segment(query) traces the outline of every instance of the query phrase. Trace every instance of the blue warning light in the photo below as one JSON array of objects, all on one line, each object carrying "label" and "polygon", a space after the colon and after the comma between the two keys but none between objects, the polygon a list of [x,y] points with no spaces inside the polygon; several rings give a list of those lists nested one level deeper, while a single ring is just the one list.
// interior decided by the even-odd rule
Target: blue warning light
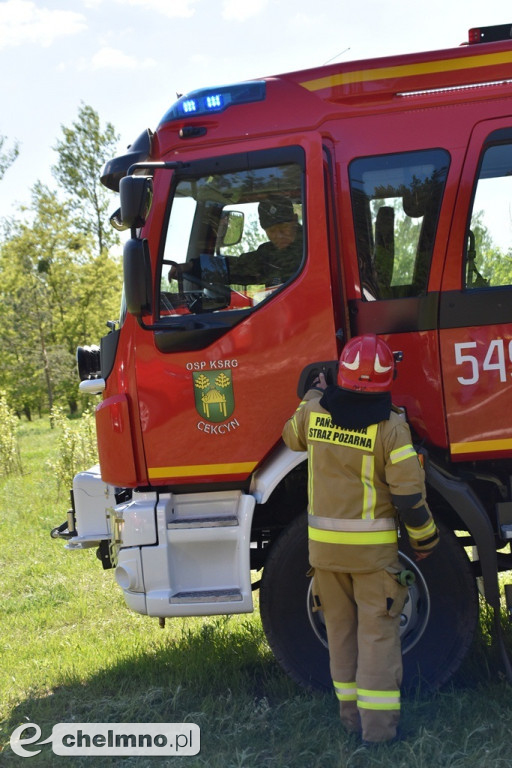
[{"label": "blue warning light", "polygon": [[266,81],[249,81],[228,86],[223,86],[212,89],[203,89],[195,91],[183,96],[169,109],[160,122],[161,125],[187,117],[198,116],[215,113],[220,113],[232,106],[265,100],[266,94]]}]

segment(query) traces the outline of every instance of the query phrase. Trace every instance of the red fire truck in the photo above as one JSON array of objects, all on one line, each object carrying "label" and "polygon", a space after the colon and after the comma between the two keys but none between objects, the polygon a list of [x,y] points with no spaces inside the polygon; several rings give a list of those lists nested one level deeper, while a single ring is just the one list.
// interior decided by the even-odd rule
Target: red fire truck
[{"label": "red fire truck", "polygon": [[[501,599],[512,607],[512,587],[501,574],[512,569],[512,25],[471,30],[469,42],[452,49],[339,64],[191,92],[169,107],[155,131],[145,130],[124,155],[107,162],[101,181],[120,194],[120,209],[111,217],[114,226],[131,230],[124,249],[124,293],[120,318],[97,346],[77,350],[82,391],[102,396],[96,410],[99,465],[75,477],[69,521],[53,531],[73,550],[95,547],[105,568],[112,568],[130,609],[157,618],[251,612],[257,588],[263,625],[271,647],[287,673],[306,686],[330,687],[325,631],[320,612],[312,612],[307,573],[306,456],[286,449],[280,438],[282,426],[320,370],[333,382],[340,350],[352,335],[378,333],[402,359],[393,389],[394,402],[403,408],[425,462],[429,503],[443,536],[435,556],[417,563],[405,538],[400,539],[401,562],[416,575],[401,620],[405,681],[441,685],[456,671],[469,648],[478,619],[479,589],[495,614],[494,633],[509,679],[512,674],[500,622]],[[270,242],[273,213],[282,221],[286,209],[293,237],[280,246]]]}]

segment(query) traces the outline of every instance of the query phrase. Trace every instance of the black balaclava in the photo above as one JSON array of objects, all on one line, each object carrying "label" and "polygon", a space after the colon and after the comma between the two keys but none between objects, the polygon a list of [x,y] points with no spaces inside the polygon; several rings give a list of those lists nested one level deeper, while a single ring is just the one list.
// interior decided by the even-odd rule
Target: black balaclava
[{"label": "black balaclava", "polygon": [[392,405],[391,392],[373,393],[364,393],[341,388],[335,385],[329,385],[325,390],[319,404],[330,413],[332,420],[337,426],[349,429],[360,429],[389,419]]}]

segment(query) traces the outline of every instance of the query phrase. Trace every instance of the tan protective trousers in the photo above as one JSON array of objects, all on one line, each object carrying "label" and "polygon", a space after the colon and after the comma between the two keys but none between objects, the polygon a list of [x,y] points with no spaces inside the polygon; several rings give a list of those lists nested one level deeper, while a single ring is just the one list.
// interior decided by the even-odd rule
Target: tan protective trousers
[{"label": "tan protective trousers", "polygon": [[363,740],[371,742],[387,741],[395,737],[400,714],[400,687],[402,680],[402,662],[399,629],[400,615],[409,590],[399,584],[389,571],[380,571],[369,573],[344,573],[314,568],[313,593],[324,614],[329,647],[330,669],[336,694],[340,702],[341,721],[348,731],[362,733]]}]

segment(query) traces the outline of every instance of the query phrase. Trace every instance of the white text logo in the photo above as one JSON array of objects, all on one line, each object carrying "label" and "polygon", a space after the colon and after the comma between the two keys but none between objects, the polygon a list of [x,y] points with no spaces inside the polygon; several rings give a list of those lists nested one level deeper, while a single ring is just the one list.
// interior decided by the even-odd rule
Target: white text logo
[{"label": "white text logo", "polygon": [[[60,723],[53,726],[52,735],[47,739],[40,742],[41,728],[33,722],[16,727],[10,738],[11,749],[20,757],[32,757],[40,753],[42,749],[26,749],[27,745],[39,746],[51,743],[54,754],[62,756],[94,756],[105,755],[128,756],[146,755],[151,756],[178,756],[197,755],[200,750],[200,729],[196,723]],[[35,732],[26,736],[25,733],[33,730]]]}]

